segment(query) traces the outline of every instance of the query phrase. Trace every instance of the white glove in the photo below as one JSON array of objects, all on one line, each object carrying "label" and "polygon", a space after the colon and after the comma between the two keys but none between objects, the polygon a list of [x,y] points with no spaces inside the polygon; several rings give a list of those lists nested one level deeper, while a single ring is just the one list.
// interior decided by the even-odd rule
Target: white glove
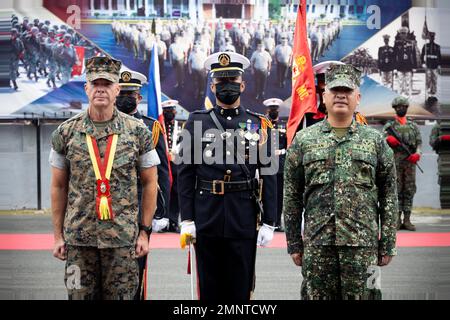
[{"label": "white glove", "polygon": [[180,235],[181,235],[185,234],[190,236],[193,238],[197,237],[196,236],[196,229],[194,221],[183,221],[181,222],[181,226]]},{"label": "white glove", "polygon": [[269,245],[272,240],[274,235],[274,230],[277,228],[266,224],[263,224],[260,229],[258,233],[257,241],[257,245],[261,246],[265,246]]},{"label": "white glove", "polygon": [[153,219],[152,224],[152,228],[154,232],[160,232],[164,229],[168,227],[169,223],[169,219],[167,218],[162,218],[160,219]]}]

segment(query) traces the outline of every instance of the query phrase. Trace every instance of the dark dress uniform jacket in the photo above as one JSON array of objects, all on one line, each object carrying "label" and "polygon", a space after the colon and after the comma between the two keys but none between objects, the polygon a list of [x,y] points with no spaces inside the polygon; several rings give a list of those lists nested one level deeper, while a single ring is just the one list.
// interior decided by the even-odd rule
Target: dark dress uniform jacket
[{"label": "dark dress uniform jacket", "polygon": [[[164,140],[164,134],[160,132],[155,148],[160,159],[160,163],[157,167],[158,179],[158,184],[161,190],[162,195],[164,200],[163,204],[159,196],[158,197],[157,209],[155,213],[155,217],[160,218],[166,218],[168,213],[170,186],[168,164],[165,141]],[[144,116],[138,112],[132,115],[137,119],[141,119],[152,132],[154,132],[154,124],[157,120],[150,117]],[[142,187],[140,183],[138,185],[138,196],[141,200],[142,192]]]},{"label": "dark dress uniform jacket", "polygon": [[[183,131],[180,156],[183,159],[178,171],[179,197],[181,216],[182,220],[195,220],[197,234],[206,236],[249,239],[256,237],[257,206],[250,190],[225,193],[221,196],[195,187],[199,181],[223,180],[226,173],[231,176],[231,182],[248,179],[235,157],[229,157],[229,164],[205,163],[206,156],[213,156],[215,151],[210,149],[214,140],[223,138],[219,136],[213,137],[204,131],[217,128],[214,123],[209,113],[214,112],[225,130],[230,129],[240,129],[246,132],[249,127],[255,129],[257,127],[260,135],[262,122],[269,121],[263,116],[246,110],[241,106],[236,109],[230,110],[221,109],[217,105],[214,109],[197,111],[190,114]],[[276,170],[273,175],[261,175],[264,182],[262,195],[264,214],[261,221],[272,225],[276,220],[276,208],[277,204],[276,197]],[[194,122],[201,122],[201,138],[186,139],[184,135],[187,131],[194,138]],[[202,158],[196,164],[192,164],[194,159],[194,145],[201,144]],[[253,178],[258,167],[263,167],[258,156],[258,164],[246,164]],[[191,162],[185,160],[184,155],[191,153]],[[225,161],[226,154],[224,146],[223,156]],[[251,142],[246,139],[246,146]],[[270,135],[270,130],[266,132]]]},{"label": "dark dress uniform jacket", "polygon": [[394,64],[395,60],[395,52],[394,47],[388,46],[383,46],[379,48],[378,55],[378,66],[380,70],[381,71],[386,72],[393,71],[395,68]]},{"label": "dark dress uniform jacket", "polygon": [[421,59],[423,63],[426,63],[427,68],[432,69],[437,69],[441,64],[441,50],[439,45],[435,43],[431,44],[432,43],[428,43],[423,46],[423,47],[421,55]]}]

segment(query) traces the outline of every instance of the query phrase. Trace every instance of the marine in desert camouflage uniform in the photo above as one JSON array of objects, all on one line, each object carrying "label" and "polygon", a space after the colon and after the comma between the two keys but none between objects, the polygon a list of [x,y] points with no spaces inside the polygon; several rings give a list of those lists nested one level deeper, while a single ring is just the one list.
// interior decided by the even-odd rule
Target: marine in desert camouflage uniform
[{"label": "marine in desert camouflage uniform", "polygon": [[[86,61],[86,82],[85,89],[89,99],[89,108],[85,111],[61,124],[52,134],[52,148],[49,161],[52,166],[51,195],[55,241],[53,255],[66,262],[65,282],[68,291],[69,299],[133,299],[138,286],[138,266],[136,258],[147,254],[152,220],[156,205],[157,185],[156,165],[160,162],[152,142],[151,133],[144,123],[117,110],[114,106],[114,102],[120,90],[118,84],[121,62],[107,57],[93,57]],[[89,135],[97,143],[101,162],[105,162],[108,140],[117,135],[117,143],[112,165],[111,175],[102,181],[97,179],[88,143]],[[105,217],[99,214],[98,202],[106,193],[99,181],[108,184],[113,215]],[[142,220],[138,222],[138,201],[137,188],[138,174],[143,185]]]}]

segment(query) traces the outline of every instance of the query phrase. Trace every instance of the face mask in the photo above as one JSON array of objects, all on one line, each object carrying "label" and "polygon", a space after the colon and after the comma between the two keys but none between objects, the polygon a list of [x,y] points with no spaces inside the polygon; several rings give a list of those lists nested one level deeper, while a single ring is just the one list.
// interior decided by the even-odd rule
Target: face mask
[{"label": "face mask", "polygon": [[230,82],[227,82],[223,83],[219,83],[215,84],[216,90],[216,98],[223,103],[227,105],[231,105],[236,102],[236,101],[239,97],[241,93],[240,91],[240,87],[241,83]]},{"label": "face mask", "polygon": [[272,120],[276,120],[278,118],[279,112],[277,111],[269,111],[268,116],[269,114],[269,116]]},{"label": "face mask", "polygon": [[171,121],[175,118],[175,114],[172,112],[164,112],[163,115],[164,115],[164,119],[167,121]]},{"label": "face mask", "polygon": [[400,108],[396,109],[396,112],[397,116],[402,117],[404,117],[407,113],[407,108]]},{"label": "face mask", "polygon": [[120,95],[116,97],[116,105],[119,111],[123,112],[127,114],[128,114],[135,110],[137,106],[137,102],[135,97],[134,96]]}]

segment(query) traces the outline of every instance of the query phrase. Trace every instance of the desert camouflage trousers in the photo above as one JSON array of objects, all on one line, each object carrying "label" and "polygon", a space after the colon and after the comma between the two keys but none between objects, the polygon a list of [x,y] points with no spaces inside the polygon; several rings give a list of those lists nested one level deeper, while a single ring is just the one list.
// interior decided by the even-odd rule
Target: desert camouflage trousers
[{"label": "desert camouflage trousers", "polygon": [[68,244],[67,249],[67,256],[65,274],[65,282],[68,293],[69,300],[132,300],[137,290],[139,282],[139,270],[134,247],[113,248],[101,249],[93,247],[72,246]]}]

